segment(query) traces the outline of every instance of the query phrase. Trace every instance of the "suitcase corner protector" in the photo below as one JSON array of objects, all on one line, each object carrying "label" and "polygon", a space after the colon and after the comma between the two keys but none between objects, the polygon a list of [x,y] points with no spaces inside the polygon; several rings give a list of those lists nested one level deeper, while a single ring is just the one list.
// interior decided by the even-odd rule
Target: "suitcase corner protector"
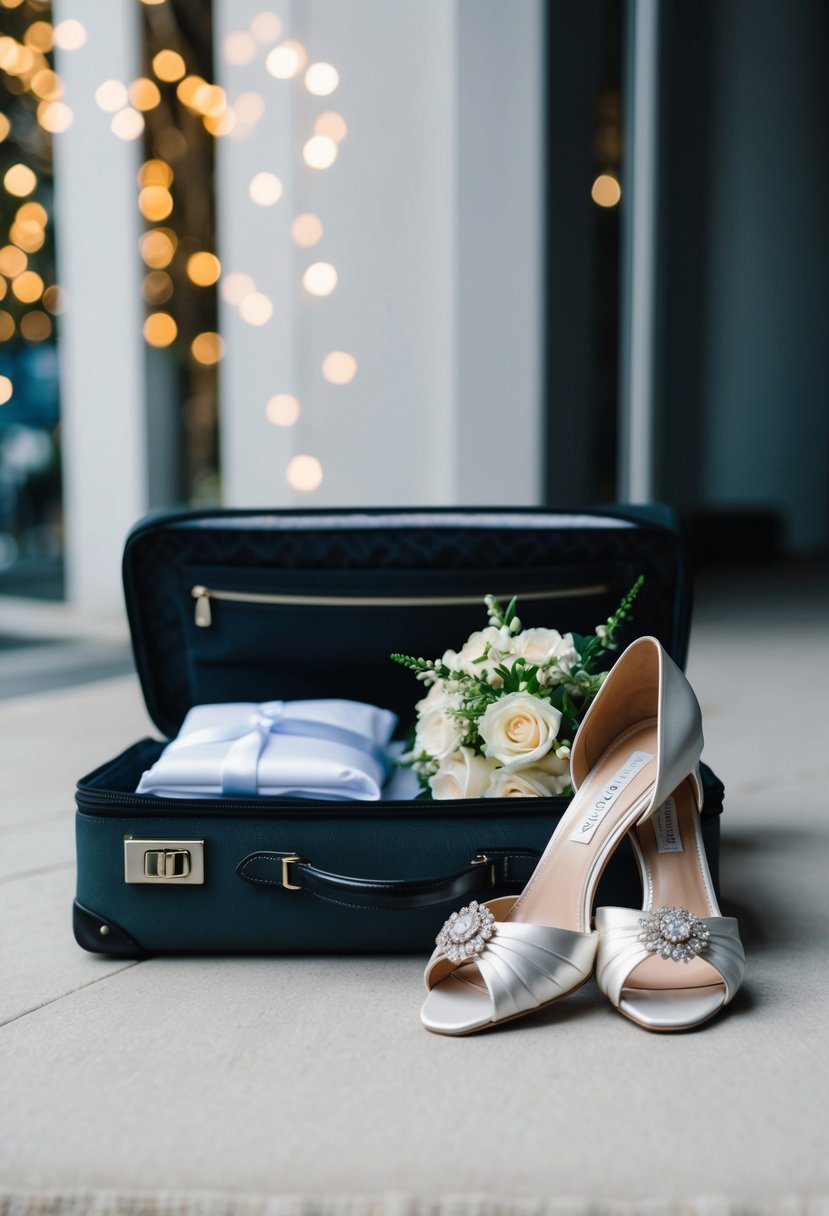
[{"label": "suitcase corner protector", "polygon": [[73,932],[78,945],[90,952],[115,957],[126,957],[137,958],[144,957],[146,953],[137,942],[118,925],[110,919],[88,909],[75,900],[73,904]]}]

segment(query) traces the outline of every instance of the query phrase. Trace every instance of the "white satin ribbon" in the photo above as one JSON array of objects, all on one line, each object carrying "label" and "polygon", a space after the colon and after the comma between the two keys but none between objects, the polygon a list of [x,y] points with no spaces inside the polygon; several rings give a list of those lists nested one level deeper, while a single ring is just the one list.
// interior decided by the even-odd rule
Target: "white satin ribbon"
[{"label": "white satin ribbon", "polygon": [[176,797],[290,797],[378,800],[393,763],[387,747],[397,719],[391,712],[359,702],[329,699],[297,702],[237,703],[197,706],[189,712],[176,739],[171,742],[150,770],[143,774],[137,792]]}]

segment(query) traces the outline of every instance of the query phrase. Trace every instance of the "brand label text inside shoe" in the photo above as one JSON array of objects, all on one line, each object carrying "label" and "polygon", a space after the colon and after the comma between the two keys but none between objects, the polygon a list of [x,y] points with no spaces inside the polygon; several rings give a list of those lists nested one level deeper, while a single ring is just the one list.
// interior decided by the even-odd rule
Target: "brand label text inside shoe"
[{"label": "brand label text inside shoe", "polygon": [[571,840],[589,843],[593,835],[605,816],[622,792],[641,769],[654,758],[654,754],[643,751],[636,751],[630,755],[626,762],[605,785],[600,797],[594,800],[571,836]]},{"label": "brand label text inside shoe", "polygon": [[670,796],[652,818],[659,853],[684,852],[677,815],[676,804]]}]

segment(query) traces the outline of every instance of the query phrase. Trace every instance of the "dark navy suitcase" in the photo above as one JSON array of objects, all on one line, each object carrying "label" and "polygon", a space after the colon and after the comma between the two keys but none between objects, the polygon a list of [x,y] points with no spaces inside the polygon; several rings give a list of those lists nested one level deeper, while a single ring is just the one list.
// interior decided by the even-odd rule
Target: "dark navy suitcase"
[{"label": "dark navy suitcase", "polygon": [[[216,511],[157,515],[138,523],[127,539],[122,572],[136,664],[148,710],[163,737],[174,736],[193,704],[336,696],[366,701],[395,710],[406,732],[422,687],[388,657],[393,650],[434,658],[485,624],[484,595],[517,596],[523,623],[588,633],[607,618],[641,572],[646,578],[622,642],[653,633],[681,666],[685,662],[690,624],[691,582],[687,556],[671,513],[666,508],[619,507],[569,513],[535,509]],[[228,798],[194,801],[134,794],[140,775],[159,755],[166,741],[144,738],[79,782],[77,789],[77,896],[74,908],[74,933],[81,947],[104,954],[136,956],[166,952],[428,952],[444,919],[460,901],[520,892],[568,802],[563,798],[341,803]],[[600,885],[598,902],[638,906],[642,891],[635,863],[626,843],[612,858]],[[703,836],[716,883],[722,789],[706,769]]]}]

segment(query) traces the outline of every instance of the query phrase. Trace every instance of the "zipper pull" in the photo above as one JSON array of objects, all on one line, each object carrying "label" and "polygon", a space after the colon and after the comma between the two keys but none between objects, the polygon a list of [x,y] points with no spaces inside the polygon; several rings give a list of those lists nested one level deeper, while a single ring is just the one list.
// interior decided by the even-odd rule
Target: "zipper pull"
[{"label": "zipper pull", "polygon": [[210,603],[210,593],[208,588],[202,585],[197,585],[191,588],[191,595],[196,600],[195,609],[195,624],[197,627],[204,628],[210,627],[212,623],[212,615]]}]

